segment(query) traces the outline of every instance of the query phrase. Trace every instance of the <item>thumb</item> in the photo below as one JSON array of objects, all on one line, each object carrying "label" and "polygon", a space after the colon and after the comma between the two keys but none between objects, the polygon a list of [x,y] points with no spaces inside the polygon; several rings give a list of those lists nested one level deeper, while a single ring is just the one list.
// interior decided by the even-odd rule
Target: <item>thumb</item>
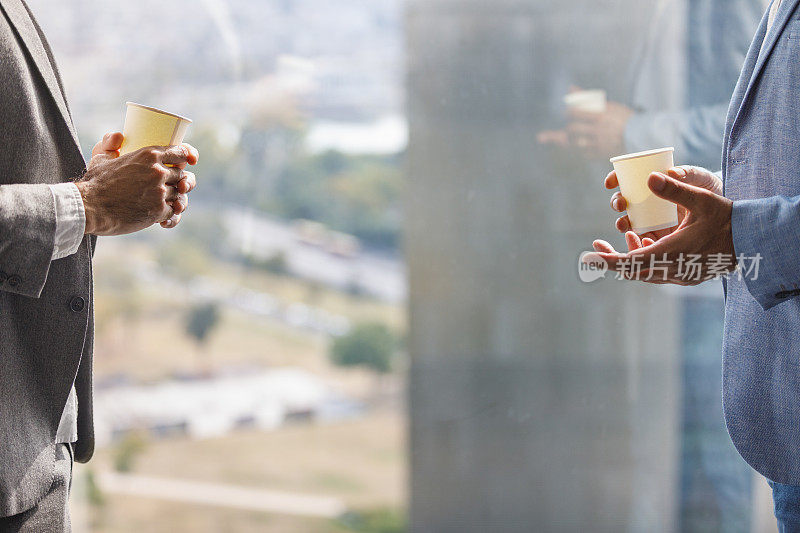
[{"label": "thumb", "polygon": [[93,147],[92,156],[95,156],[107,152],[116,153],[120,148],[124,139],[122,133],[116,132],[110,132],[105,134],[103,138]]},{"label": "thumb", "polygon": [[105,151],[110,151],[112,152],[120,149],[123,142],[124,138],[123,134],[119,132],[113,132],[105,135],[102,141],[102,149]]},{"label": "thumb", "polygon": [[648,186],[653,193],[659,197],[677,204],[686,208],[691,211],[697,208],[704,198],[706,190],[678,181],[659,172],[654,172],[649,177],[648,182]]}]

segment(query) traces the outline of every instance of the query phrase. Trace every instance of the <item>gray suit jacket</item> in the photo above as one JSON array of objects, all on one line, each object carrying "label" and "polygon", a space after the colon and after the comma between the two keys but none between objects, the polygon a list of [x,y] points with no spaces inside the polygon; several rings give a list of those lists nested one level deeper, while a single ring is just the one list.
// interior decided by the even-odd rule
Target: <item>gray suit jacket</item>
[{"label": "gray suit jacket", "polygon": [[55,431],[74,379],[79,399],[79,440],[76,444],[76,460],[87,461],[93,453],[91,354],[93,337],[91,258],[94,242],[86,237],[75,255],[51,262],[55,228],[55,205],[48,185],[79,178],[86,169],[51,50],[23,0],[0,0],[0,517],[15,515],[32,507],[52,486],[55,462]]}]

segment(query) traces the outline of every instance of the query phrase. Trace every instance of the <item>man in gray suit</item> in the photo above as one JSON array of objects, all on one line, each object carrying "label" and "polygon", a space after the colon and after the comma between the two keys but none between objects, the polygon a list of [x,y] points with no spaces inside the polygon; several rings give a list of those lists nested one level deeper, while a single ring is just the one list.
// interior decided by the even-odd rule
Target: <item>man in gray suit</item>
[{"label": "man in gray suit", "polygon": [[84,463],[93,454],[92,391],[93,298],[91,259],[98,235],[117,235],[135,232],[160,222],[163,228],[175,228],[188,204],[187,194],[195,185],[195,176],[184,168],[197,162],[198,154],[191,146],[146,148],[119,158],[122,134],[108,134],[95,148],[87,168],[80,149],[54,58],[41,30],[23,0],[0,0],[0,207],[0,531],[60,532],[69,530],[68,498],[73,458]]}]

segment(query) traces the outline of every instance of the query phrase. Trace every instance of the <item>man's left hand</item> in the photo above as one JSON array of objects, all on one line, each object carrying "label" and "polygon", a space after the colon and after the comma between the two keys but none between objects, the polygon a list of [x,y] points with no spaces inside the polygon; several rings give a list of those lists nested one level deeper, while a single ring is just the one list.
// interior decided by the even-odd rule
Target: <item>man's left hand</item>
[{"label": "man's left hand", "polygon": [[688,214],[674,232],[656,241],[649,239],[642,240],[633,232],[626,233],[626,242],[629,248],[629,253],[619,253],[606,241],[598,240],[593,243],[596,255],[606,261],[610,270],[622,273],[626,278],[660,284],[695,285],[712,278],[736,270],[736,260],[731,229],[732,201],[711,191],[683,183],[661,173],[654,173],[649,176],[648,187],[658,196],[685,208]]}]

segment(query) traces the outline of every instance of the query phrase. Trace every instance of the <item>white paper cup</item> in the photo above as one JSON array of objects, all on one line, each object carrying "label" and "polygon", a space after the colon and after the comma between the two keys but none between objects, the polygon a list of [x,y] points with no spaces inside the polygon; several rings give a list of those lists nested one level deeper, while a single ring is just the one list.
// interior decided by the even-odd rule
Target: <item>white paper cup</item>
[{"label": "white paper cup", "polygon": [[120,149],[121,155],[149,146],[175,146],[182,143],[192,120],[169,112],[131,102],[126,102],[126,116],[123,131],[124,140]]},{"label": "white paper cup", "polygon": [[658,197],[650,190],[647,184],[651,172],[665,172],[674,166],[673,154],[675,149],[670,147],[614,157],[611,161],[617,174],[620,190],[627,203],[627,212],[633,231],[639,234],[673,227],[678,224],[677,205],[673,203]]},{"label": "white paper cup", "polygon": [[569,93],[565,96],[563,100],[567,108],[589,113],[600,113],[605,112],[607,105],[607,93],[603,90],[586,90]]}]

